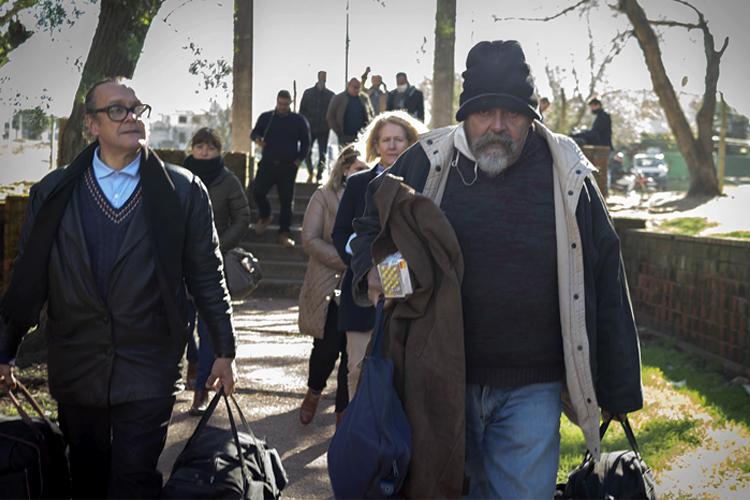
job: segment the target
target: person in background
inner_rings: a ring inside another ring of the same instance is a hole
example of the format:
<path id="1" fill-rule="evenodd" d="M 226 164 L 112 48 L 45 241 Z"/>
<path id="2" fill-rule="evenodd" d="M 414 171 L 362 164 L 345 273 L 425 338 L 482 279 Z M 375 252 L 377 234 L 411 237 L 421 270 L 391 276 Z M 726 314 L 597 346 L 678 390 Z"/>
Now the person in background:
<path id="1" fill-rule="evenodd" d="M 326 113 L 331 100 L 334 96 L 333 92 L 326 87 L 326 81 L 327 75 L 326 71 L 319 71 L 317 83 L 304 91 L 300 104 L 299 113 L 307 119 L 310 129 L 312 144 L 317 143 L 319 152 L 316 178 L 314 174 L 314 168 L 312 162 L 312 147 L 306 157 L 306 164 L 309 175 L 308 182 L 313 182 L 314 178 L 320 183 L 326 164 L 326 158 L 330 128 L 326 120 Z"/>
<path id="2" fill-rule="evenodd" d="M 363 132 L 358 140 L 358 144 L 365 149 L 366 161 L 376 163 L 369 170 L 356 174 L 349 178 L 340 203 L 332 234 L 333 244 L 344 262 L 349 266 L 351 256 L 347 249 L 349 240 L 353 236 L 352 221 L 364 213 L 367 184 L 378 175 L 387 170 L 406 149 L 417 141 L 420 133 L 427 131 L 424 125 L 403 111 L 391 111 L 379 115 Z M 361 366 L 374 322 L 374 307 L 359 307 L 353 300 L 351 287 L 352 279 L 352 271 L 348 266 L 341 285 L 341 302 L 339 312 L 339 329 L 346 331 L 347 345 L 349 398 L 353 398 L 359 379 Z"/>
<path id="3" fill-rule="evenodd" d="M 400 72 L 396 74 L 397 88 L 388 93 L 387 106 L 387 111 L 400 110 L 404 110 L 413 117 L 424 122 L 424 94 L 409 83 L 406 73 Z"/>
<path id="4" fill-rule="evenodd" d="M 331 101 L 326 115 L 329 126 L 337 135 L 340 147 L 344 147 L 354 141 L 361 130 L 365 128 L 372 119 L 373 113 L 368 96 L 361 92 L 361 82 L 355 78 L 350 78 L 345 91 L 335 96 Z"/>
<path id="5" fill-rule="evenodd" d="M 271 221 L 271 206 L 266 196 L 274 184 L 277 188 L 280 204 L 279 227 L 277 241 L 282 247 L 289 248 L 294 247 L 295 242 L 291 237 L 292 212 L 295 181 L 298 167 L 308 154 L 310 145 L 310 131 L 306 119 L 301 115 L 290 110 L 291 96 L 287 90 L 280 90 L 277 97 L 275 110 L 265 112 L 260 115 L 251 133 L 251 139 L 263 150 L 257 173 L 252 185 L 252 192 L 259 211 L 259 218 L 254 227 L 255 232 L 259 235 L 264 233 Z"/>
<path id="6" fill-rule="evenodd" d="M 242 185 L 238 178 L 224 166 L 221 141 L 217 133 L 209 128 L 201 128 L 195 133 L 190 142 L 191 154 L 186 159 L 183 166 L 197 176 L 207 188 L 212 207 L 214 223 L 219 239 L 219 247 L 222 254 L 237 246 L 247 233 L 251 218 L 248 202 Z M 208 390 L 206 384 L 214 358 L 214 351 L 205 321 L 198 314 L 197 325 L 199 339 L 198 352 L 198 359 L 194 389 L 194 398 L 188 414 L 195 416 L 203 415 L 208 402 Z M 197 321 L 194 306 L 189 314 L 190 322 L 190 335 L 194 340 L 193 327 Z"/>
<path id="7" fill-rule="evenodd" d="M 361 86 L 364 92 L 368 95 L 374 115 L 376 116 L 386 111 L 388 94 L 387 87 L 382 79 L 382 75 L 376 74 L 371 76 L 371 86 L 366 88 L 367 77 L 372 69 L 368 66 L 361 78 Z"/>
<path id="8" fill-rule="evenodd" d="M 332 244 L 331 235 L 339 203 L 349 176 L 367 168 L 366 164 L 359 159 L 359 153 L 352 144 L 341 150 L 326 184 L 317 189 L 310 200 L 303 219 L 302 236 L 303 249 L 310 258 L 299 298 L 299 333 L 314 336 L 313 347 L 309 360 L 308 389 L 300 408 L 299 419 L 303 425 L 309 424 L 314 416 L 323 390 L 336 362 L 340 358 L 338 371 L 335 410 L 337 426 L 348 404 L 346 334 L 338 326 L 338 306 L 333 296 L 346 266 Z"/>
<path id="9" fill-rule="evenodd" d="M 551 103 L 547 97 L 541 97 L 539 101 L 539 112 L 542 118 L 543 118 L 546 111 L 549 108 Z"/>
<path id="10" fill-rule="evenodd" d="M 592 98 L 588 103 L 591 112 L 595 117 L 594 121 L 591 128 L 571 136 L 580 144 L 599 146 L 605 146 L 611 149 L 613 148 L 612 141 L 612 124 L 610 115 L 603 109 L 601 101 L 596 98 Z"/>

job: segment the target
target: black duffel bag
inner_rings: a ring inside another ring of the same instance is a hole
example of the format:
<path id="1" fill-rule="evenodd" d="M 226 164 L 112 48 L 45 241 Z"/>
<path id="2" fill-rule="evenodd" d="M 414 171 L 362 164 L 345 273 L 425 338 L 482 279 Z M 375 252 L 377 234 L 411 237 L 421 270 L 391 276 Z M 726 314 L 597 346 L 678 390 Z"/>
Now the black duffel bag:
<path id="1" fill-rule="evenodd" d="M 163 488 L 162 498 L 229 498 L 258 500 L 279 498 L 281 491 L 289 481 L 277 451 L 253 434 L 239 406 L 233 396 L 227 398 L 222 388 L 213 398 L 195 430 L 175 462 L 169 479 Z M 231 429 L 208 426 L 208 421 L 221 399 L 225 401 Z M 229 399 L 233 402 L 243 428 L 238 431 Z"/>
<path id="2" fill-rule="evenodd" d="M 656 499 L 655 482 L 651 471 L 642 458 L 633 432 L 626 415 L 619 418 L 631 449 L 606 453 L 602 453 L 599 460 L 594 460 L 592 456 L 587 452 L 581 465 L 575 469 L 569 474 L 567 483 L 557 485 L 555 498 L 576 499 Z M 608 418 L 603 421 L 600 427 L 600 438 L 603 438 L 612 419 Z"/>
<path id="3" fill-rule="evenodd" d="M 18 382 L 18 390 L 27 400 L 38 416 L 33 418 L 24 410 L 13 391 L 8 392 L 8 396 L 19 413 L 19 417 L 0 416 L 0 498 L 70 498 L 70 477 L 66 442 L 58 426 L 52 423 L 22 384 Z"/>
<path id="4" fill-rule="evenodd" d="M 247 298 L 258 286 L 262 278 L 262 273 L 260 265 L 257 259 L 251 253 L 240 247 L 237 247 L 230 250 L 224 254 L 224 266 L 227 285 L 231 298 L 235 300 L 241 300 Z"/>

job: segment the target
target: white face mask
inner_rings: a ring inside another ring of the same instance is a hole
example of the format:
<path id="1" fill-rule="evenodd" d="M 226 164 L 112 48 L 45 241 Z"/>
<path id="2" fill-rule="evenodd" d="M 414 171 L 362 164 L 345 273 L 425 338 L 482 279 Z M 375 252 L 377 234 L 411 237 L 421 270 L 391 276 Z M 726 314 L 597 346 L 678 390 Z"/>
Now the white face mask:
<path id="1" fill-rule="evenodd" d="M 408 84 L 400 84 L 402 85 L 397 85 L 397 90 L 402 93 L 406 91 L 408 88 Z"/>

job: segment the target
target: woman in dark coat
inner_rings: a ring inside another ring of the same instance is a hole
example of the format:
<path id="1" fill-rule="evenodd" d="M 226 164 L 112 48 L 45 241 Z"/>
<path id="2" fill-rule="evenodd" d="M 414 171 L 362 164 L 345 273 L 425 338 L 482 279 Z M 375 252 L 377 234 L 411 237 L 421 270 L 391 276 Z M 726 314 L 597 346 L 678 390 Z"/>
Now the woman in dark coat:
<path id="1" fill-rule="evenodd" d="M 222 255 L 238 245 L 247 232 L 251 219 L 249 207 L 245 192 L 238 178 L 224 166 L 221 154 L 222 146 L 219 136 L 211 128 L 200 128 L 191 139 L 191 154 L 186 159 L 183 166 L 198 176 L 207 188 L 211 202 L 214 216 L 214 223 L 219 238 Z M 205 410 L 208 398 L 208 391 L 205 385 L 209 376 L 214 357 L 210 337 L 202 320 L 198 316 L 197 321 L 199 339 L 198 356 L 198 363 L 193 403 L 189 411 L 190 415 L 201 415 Z"/>

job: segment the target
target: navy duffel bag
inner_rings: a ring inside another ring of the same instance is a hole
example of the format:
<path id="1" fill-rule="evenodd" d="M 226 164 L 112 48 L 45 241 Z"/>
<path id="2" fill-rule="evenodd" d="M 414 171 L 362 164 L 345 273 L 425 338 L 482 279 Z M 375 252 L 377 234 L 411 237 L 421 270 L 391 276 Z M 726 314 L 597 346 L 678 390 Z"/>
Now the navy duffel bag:
<path id="1" fill-rule="evenodd" d="M 403 485 L 406 476 L 411 455 L 411 430 L 401 402 L 393 385 L 393 361 L 381 356 L 380 348 L 383 332 L 383 300 L 381 299 L 376 309 L 372 354 L 364 359 L 361 379 L 355 396 L 349 405 L 328 449 L 328 470 L 335 498 L 384 498 L 394 496 Z"/>

